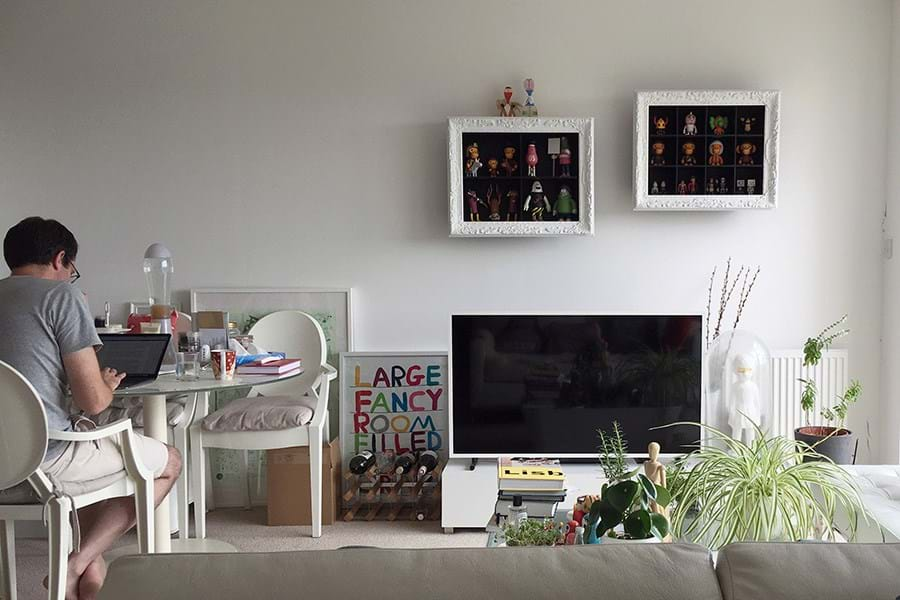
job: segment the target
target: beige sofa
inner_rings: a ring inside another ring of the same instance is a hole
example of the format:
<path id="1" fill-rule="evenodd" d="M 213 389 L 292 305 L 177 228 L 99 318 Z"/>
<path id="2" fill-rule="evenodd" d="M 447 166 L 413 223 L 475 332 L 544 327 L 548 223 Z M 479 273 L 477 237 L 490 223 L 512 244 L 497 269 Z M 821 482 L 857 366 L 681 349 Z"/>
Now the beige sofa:
<path id="1" fill-rule="evenodd" d="M 703 547 L 683 544 L 607 544 L 553 548 L 503 548 L 404 550 L 364 548 L 284 553 L 180 554 L 123 557 L 112 563 L 101 599 L 156 599 L 175 600 L 199 598 L 268 600 L 378 598 L 405 600 L 583 599 L 748 600 L 874 600 L 893 600 L 900 595 L 900 544 L 769 544 L 734 544 L 720 551 L 716 567 Z"/>

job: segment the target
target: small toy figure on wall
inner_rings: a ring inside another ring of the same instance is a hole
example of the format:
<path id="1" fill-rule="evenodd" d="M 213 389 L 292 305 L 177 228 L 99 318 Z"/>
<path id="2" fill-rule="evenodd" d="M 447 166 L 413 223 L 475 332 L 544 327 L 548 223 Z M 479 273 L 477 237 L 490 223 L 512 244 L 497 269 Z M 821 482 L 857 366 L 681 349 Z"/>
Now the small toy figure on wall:
<path id="1" fill-rule="evenodd" d="M 522 109 L 521 104 L 512 101 L 513 91 L 512 87 L 506 86 L 503 93 L 503 99 L 497 99 L 497 108 L 501 117 L 513 117 L 520 116 Z"/>
<path id="2" fill-rule="evenodd" d="M 534 81 L 530 78 L 524 79 L 523 86 L 527 96 L 526 101 L 522 113 L 522 115 L 526 117 L 538 117 L 538 110 L 535 103 L 533 95 L 534 91 Z"/>
<path id="3" fill-rule="evenodd" d="M 479 157 L 479 150 L 477 142 L 474 142 L 468 146 L 466 152 L 467 156 L 466 165 L 466 177 L 477 177 L 478 171 L 483 165 Z"/>
<path id="4" fill-rule="evenodd" d="M 693 112 L 689 112 L 684 119 L 684 125 L 682 133 L 686 136 L 692 136 L 698 134 L 698 129 L 696 125 L 697 117 Z"/>
<path id="5" fill-rule="evenodd" d="M 526 163 L 528 167 L 527 174 L 531 177 L 536 177 L 536 167 L 539 161 L 535 143 L 528 143 L 526 154 Z"/>
<path id="6" fill-rule="evenodd" d="M 657 135 L 665 135 L 668 123 L 668 119 L 662 116 L 657 116 L 654 120 L 654 126 L 656 127 L 656 131 Z"/>
<path id="7" fill-rule="evenodd" d="M 561 177 L 571 177 L 570 169 L 572 161 L 572 154 L 567 137 L 561 137 L 560 147 L 559 162 L 561 170 Z"/>
<path id="8" fill-rule="evenodd" d="M 687 185 L 685 181 L 681 180 L 678 185 L 677 188 L 678 194 L 679 194 L 683 195 L 687 193 Z"/>
<path id="9" fill-rule="evenodd" d="M 650 194 L 658 194 L 659 192 L 659 186 L 657 181 L 653 181 L 650 192 Z"/>
<path id="10" fill-rule="evenodd" d="M 577 202 L 567 185 L 563 185 L 560 189 L 556 202 L 553 209 L 553 214 L 561 221 L 572 221 L 577 220 Z"/>
<path id="11" fill-rule="evenodd" d="M 707 183 L 706 190 L 707 194 L 715 194 L 716 190 L 716 186 L 714 178 L 710 178 Z"/>
<path id="12" fill-rule="evenodd" d="M 479 205 L 484 205 L 484 201 L 478 197 L 476 190 L 470 190 L 466 192 L 467 205 L 468 205 L 470 221 L 480 221 L 479 210 Z"/>
<path id="13" fill-rule="evenodd" d="M 682 165 L 687 166 L 696 165 L 696 158 L 694 154 L 696 146 L 693 142 L 687 142 L 682 144 L 682 157 L 680 161 Z"/>
<path id="14" fill-rule="evenodd" d="M 506 193 L 507 203 L 507 221 L 518 221 L 518 211 L 519 191 L 512 189 Z"/>
<path id="15" fill-rule="evenodd" d="M 488 187 L 487 194 L 487 204 L 489 211 L 489 220 L 494 221 L 500 221 L 501 219 L 500 211 L 501 203 L 501 199 L 499 187 L 492 184 Z"/>
<path id="16" fill-rule="evenodd" d="M 697 181 L 695 176 L 691 176 L 687 185 L 687 192 L 690 194 L 696 194 L 698 190 L 698 186 Z"/>
<path id="17" fill-rule="evenodd" d="M 751 195 L 756 193 L 756 183 L 757 183 L 755 179 L 748 179 L 746 184 L 747 194 L 751 194 Z"/>
<path id="18" fill-rule="evenodd" d="M 491 158 L 487 160 L 488 173 L 490 177 L 497 177 L 499 174 L 499 161 L 495 158 Z"/>
<path id="19" fill-rule="evenodd" d="M 753 131 L 753 127 L 757 117 L 747 116 L 743 116 L 738 119 L 742 126 L 745 133 L 750 133 Z"/>
<path id="20" fill-rule="evenodd" d="M 722 194 L 727 194 L 729 191 L 729 187 L 727 181 L 725 177 L 720 177 L 719 187 L 718 192 Z"/>
<path id="21" fill-rule="evenodd" d="M 530 213 L 532 221 L 544 221 L 544 212 L 550 212 L 551 208 L 540 181 L 535 181 L 532 186 L 531 192 L 526 198 L 523 208 L 526 213 Z"/>
<path id="22" fill-rule="evenodd" d="M 724 163 L 723 153 L 724 155 L 724 145 L 722 141 L 718 140 L 715 140 L 709 144 L 709 158 L 708 162 L 710 166 L 722 166 Z"/>
<path id="23" fill-rule="evenodd" d="M 500 165 L 505 172 L 507 177 L 512 177 L 518 169 L 518 164 L 514 157 L 517 149 L 511 146 L 508 146 L 503 149 L 504 158 Z"/>
<path id="24" fill-rule="evenodd" d="M 729 120 L 727 116 L 717 115 L 711 115 L 709 118 L 709 125 L 714 135 L 724 135 L 728 126 Z"/>
<path id="25" fill-rule="evenodd" d="M 666 164 L 664 155 L 665 149 L 665 143 L 658 141 L 651 145 L 652 154 L 650 160 L 650 166 L 663 166 Z"/>
<path id="26" fill-rule="evenodd" d="M 737 163 L 739 165 L 754 165 L 754 160 L 753 155 L 756 151 L 756 145 L 749 142 L 744 142 L 737 145 L 736 152 L 738 156 Z"/>

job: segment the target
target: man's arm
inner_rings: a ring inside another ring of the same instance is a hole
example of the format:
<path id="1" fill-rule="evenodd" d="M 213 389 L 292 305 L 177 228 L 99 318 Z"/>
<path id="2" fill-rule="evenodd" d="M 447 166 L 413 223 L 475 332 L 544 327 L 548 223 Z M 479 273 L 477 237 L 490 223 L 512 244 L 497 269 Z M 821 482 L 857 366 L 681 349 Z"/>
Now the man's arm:
<path id="1" fill-rule="evenodd" d="M 100 369 L 94 348 L 91 346 L 62 356 L 67 378 L 72 392 L 74 404 L 88 415 L 95 415 L 106 409 L 111 403 L 114 391 L 125 376 L 125 372 L 120 374 L 112 369 Z"/>

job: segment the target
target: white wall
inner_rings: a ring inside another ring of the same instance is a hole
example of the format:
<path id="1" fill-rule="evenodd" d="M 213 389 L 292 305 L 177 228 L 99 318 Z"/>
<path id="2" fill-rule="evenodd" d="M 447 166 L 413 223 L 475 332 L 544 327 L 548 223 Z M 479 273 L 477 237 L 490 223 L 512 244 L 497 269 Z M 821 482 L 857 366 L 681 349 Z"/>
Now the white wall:
<path id="1" fill-rule="evenodd" d="M 886 170 L 887 192 L 886 197 L 885 236 L 894 242 L 893 257 L 885 262 L 884 277 L 884 318 L 882 372 L 883 391 L 881 406 L 881 448 L 880 459 L 885 462 L 900 463 L 900 403 L 896 400 L 900 394 L 900 373 L 897 368 L 900 357 L 900 253 L 900 217 L 900 169 L 895 168 L 900 162 L 900 66 L 900 0 L 893 0 L 893 35 L 889 105 L 888 129 L 889 133 L 888 160 L 890 167 Z"/>
<path id="2" fill-rule="evenodd" d="M 708 271 L 728 256 L 764 269 L 742 323 L 777 348 L 797 347 L 820 327 L 845 311 L 852 315 L 852 372 L 865 383 L 865 400 L 854 410 L 850 425 L 863 433 L 871 421 L 872 447 L 877 451 L 882 278 L 880 243 L 884 198 L 891 4 L 885 0 L 649 1 L 505 2 L 426 0 L 364 2 L 90 1 L 49 3 L 20 0 L 0 4 L 0 229 L 32 213 L 57 217 L 69 225 L 83 243 L 78 264 L 95 313 L 106 299 L 122 302 L 145 295 L 139 264 L 148 242 L 162 239 L 175 251 L 179 287 L 352 285 L 356 291 L 356 337 L 358 349 L 430 349 L 447 347 L 447 314 L 454 310 L 552 310 L 643 311 L 700 310 L 705 306 Z M 488 114 L 507 82 L 517 89 L 526 75 L 537 82 L 536 98 L 543 115 L 590 115 L 596 118 L 596 236 L 578 239 L 481 240 L 447 239 L 446 116 Z M 631 134 L 633 89 L 770 88 L 783 90 L 780 201 L 778 211 L 713 214 L 633 214 Z"/>

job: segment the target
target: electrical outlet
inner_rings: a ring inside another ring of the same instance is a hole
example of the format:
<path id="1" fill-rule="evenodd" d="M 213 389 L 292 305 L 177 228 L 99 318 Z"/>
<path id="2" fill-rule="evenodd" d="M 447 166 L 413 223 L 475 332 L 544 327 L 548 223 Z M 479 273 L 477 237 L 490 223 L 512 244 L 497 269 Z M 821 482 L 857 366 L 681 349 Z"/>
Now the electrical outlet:
<path id="1" fill-rule="evenodd" d="M 888 260 L 892 259 L 893 255 L 893 238 L 885 238 L 883 244 L 883 255 L 884 259 Z"/>

